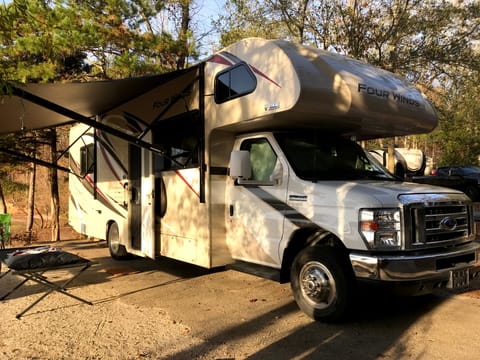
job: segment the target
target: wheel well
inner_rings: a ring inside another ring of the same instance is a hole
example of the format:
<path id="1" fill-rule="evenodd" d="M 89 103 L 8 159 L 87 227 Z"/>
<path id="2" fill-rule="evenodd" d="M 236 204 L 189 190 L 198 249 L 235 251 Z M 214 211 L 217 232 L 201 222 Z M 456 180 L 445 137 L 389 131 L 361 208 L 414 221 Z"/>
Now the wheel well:
<path id="1" fill-rule="evenodd" d="M 115 223 L 115 221 L 114 220 L 110 220 L 106 223 L 105 234 L 105 239 L 108 243 L 108 233 L 111 225 Z"/>
<path id="2" fill-rule="evenodd" d="M 326 246 L 331 247 L 337 250 L 342 258 L 346 259 L 348 254 L 347 250 L 343 243 L 333 234 L 324 230 L 316 228 L 303 228 L 296 231 L 292 236 L 289 243 L 284 252 L 282 262 L 282 266 L 280 272 L 280 282 L 285 283 L 290 281 L 290 272 L 292 264 L 297 254 L 306 247 L 313 246 Z"/>

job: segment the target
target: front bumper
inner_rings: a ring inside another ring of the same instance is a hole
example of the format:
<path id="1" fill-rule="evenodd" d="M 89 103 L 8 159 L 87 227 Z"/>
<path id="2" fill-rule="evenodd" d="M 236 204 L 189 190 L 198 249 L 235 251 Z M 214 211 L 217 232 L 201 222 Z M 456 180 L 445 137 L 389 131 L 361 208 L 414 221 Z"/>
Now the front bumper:
<path id="1" fill-rule="evenodd" d="M 447 283 L 451 280 L 452 272 L 456 270 L 467 269 L 470 277 L 473 277 L 480 272 L 480 243 L 473 242 L 453 249 L 448 249 L 443 252 L 438 252 L 421 255 L 378 255 L 355 253 L 350 253 L 350 259 L 354 273 L 358 279 L 386 281 L 387 282 L 428 281 L 433 280 Z"/>

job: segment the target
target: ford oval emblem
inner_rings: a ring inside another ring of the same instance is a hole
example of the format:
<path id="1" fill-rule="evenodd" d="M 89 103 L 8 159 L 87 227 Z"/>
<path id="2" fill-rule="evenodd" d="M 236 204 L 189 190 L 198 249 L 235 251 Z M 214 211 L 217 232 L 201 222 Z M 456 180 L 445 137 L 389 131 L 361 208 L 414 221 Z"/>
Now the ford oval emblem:
<path id="1" fill-rule="evenodd" d="M 457 222 L 454 218 L 449 216 L 444 218 L 440 221 L 440 227 L 442 230 L 446 230 L 453 231 L 457 226 Z"/>

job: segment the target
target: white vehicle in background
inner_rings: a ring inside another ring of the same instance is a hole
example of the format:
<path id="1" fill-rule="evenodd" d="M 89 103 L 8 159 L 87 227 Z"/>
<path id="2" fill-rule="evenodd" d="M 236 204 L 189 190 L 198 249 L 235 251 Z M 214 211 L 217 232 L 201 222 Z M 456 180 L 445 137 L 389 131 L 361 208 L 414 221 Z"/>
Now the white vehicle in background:
<path id="1" fill-rule="evenodd" d="M 430 175 L 432 170 L 431 159 L 426 156 L 422 150 L 410 148 L 396 148 L 394 150 L 394 169 L 393 173 L 403 179 L 410 178 L 413 176 L 421 176 Z M 369 150 L 370 154 L 385 167 L 388 168 L 388 149 L 373 149 Z"/>
<path id="2" fill-rule="evenodd" d="M 101 97 L 92 96 L 88 114 L 95 114 L 95 119 L 46 104 L 48 108 L 83 123 L 72 128 L 70 156 L 72 171 L 76 174 L 70 176 L 70 225 L 83 234 L 107 240 L 112 257 L 119 259 L 134 255 L 154 258 L 163 256 L 210 268 L 227 266 L 291 284 L 295 299 L 302 310 L 314 319 L 330 321 L 345 317 L 351 305 L 357 284 L 367 282 L 398 286 L 416 294 L 428 292 L 440 287 L 464 287 L 479 270 L 479 246 L 474 240 L 472 204 L 463 193 L 450 189 L 400 181 L 372 160 L 356 141 L 429 132 L 438 124 L 435 110 L 419 91 L 394 75 L 356 60 L 316 49 L 283 41 L 251 38 L 233 44 L 191 68 L 150 78 L 124 80 L 107 84 L 80 84 L 93 91 L 107 85 L 115 91 L 104 92 L 106 99 L 100 108 Z M 115 98 L 129 91 L 129 84 L 141 84 L 146 88 L 136 96 L 114 103 Z"/>

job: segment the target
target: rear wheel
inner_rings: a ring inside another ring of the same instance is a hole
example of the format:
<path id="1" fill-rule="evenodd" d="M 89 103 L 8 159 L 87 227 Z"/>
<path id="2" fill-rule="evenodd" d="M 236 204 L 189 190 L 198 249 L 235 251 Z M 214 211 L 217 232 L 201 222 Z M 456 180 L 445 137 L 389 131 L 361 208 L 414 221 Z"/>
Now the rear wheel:
<path id="1" fill-rule="evenodd" d="M 352 272 L 347 261 L 344 260 L 339 253 L 332 248 L 324 246 L 314 246 L 303 249 L 296 257 L 292 266 L 291 273 L 291 286 L 295 300 L 302 311 L 315 320 L 324 321 L 338 321 L 343 319 L 347 314 L 351 304 L 351 300 L 354 289 L 354 284 Z"/>
<path id="2" fill-rule="evenodd" d="M 107 239 L 109 250 L 111 257 L 118 260 L 122 260 L 128 258 L 130 254 L 126 250 L 125 246 L 120 243 L 119 232 L 117 223 L 111 223 L 108 229 L 107 235 Z"/>

